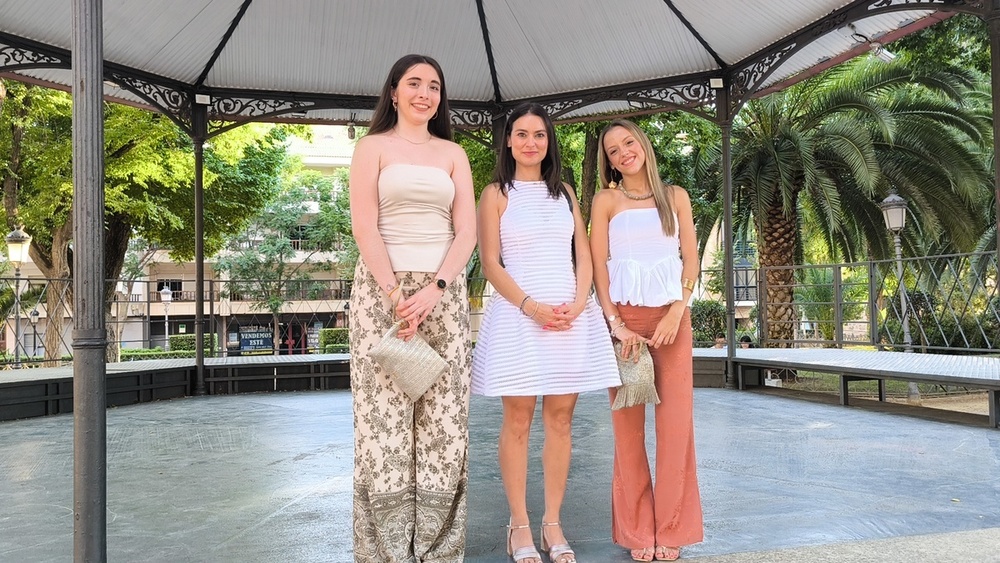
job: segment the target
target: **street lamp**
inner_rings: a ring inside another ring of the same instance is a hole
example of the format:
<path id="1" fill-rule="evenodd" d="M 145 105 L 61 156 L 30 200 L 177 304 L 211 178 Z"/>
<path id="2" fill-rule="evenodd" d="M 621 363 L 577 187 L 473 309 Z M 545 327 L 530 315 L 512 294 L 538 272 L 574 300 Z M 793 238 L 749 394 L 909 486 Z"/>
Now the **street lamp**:
<path id="1" fill-rule="evenodd" d="M 904 352 L 912 352 L 912 343 L 909 326 L 909 315 L 903 278 L 903 265 L 902 261 L 900 233 L 905 226 L 907 211 L 907 201 L 893 192 L 880 203 L 886 226 L 893 234 L 896 258 L 897 276 L 899 286 L 901 313 L 904 343 Z"/>
<path id="2" fill-rule="evenodd" d="M 165 336 L 164 347 L 164 351 L 169 351 L 169 306 L 172 301 L 172 291 L 166 283 L 160 291 L 161 302 L 163 303 L 164 311 L 164 332 Z"/>
<path id="3" fill-rule="evenodd" d="M 14 369 L 21 369 L 20 352 L 20 269 L 22 264 L 30 260 L 29 250 L 32 237 L 23 231 L 23 225 L 16 228 L 6 236 L 6 242 L 8 246 L 8 259 L 15 269 L 14 288 L 15 337 L 15 358 Z"/>
<path id="4" fill-rule="evenodd" d="M 33 345 L 32 356 L 37 358 L 37 339 L 38 335 L 37 330 L 37 324 L 39 320 L 40 315 L 38 309 L 35 307 L 29 315 L 29 320 L 32 326 L 33 334 Z"/>

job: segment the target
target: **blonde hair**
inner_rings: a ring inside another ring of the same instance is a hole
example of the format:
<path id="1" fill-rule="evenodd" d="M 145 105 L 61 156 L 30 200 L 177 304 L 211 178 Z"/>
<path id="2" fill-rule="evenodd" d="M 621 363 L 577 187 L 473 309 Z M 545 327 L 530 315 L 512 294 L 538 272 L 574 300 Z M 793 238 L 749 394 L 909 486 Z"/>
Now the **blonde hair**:
<path id="1" fill-rule="evenodd" d="M 608 185 L 615 178 L 604 147 L 604 138 L 609 131 L 616 127 L 621 127 L 630 133 L 639 143 L 645 155 L 644 165 L 648 184 L 652 188 L 653 196 L 664 234 L 671 237 L 678 235 L 678 229 L 673 201 L 671 197 L 673 186 L 667 185 L 659 178 L 655 155 L 652 145 L 647 135 L 636 125 L 630 121 L 616 118 L 601 131 L 598 141 L 601 148 L 598 155 L 598 168 L 602 188 Z M 616 181 L 621 179 L 621 175 L 618 171 Z"/>

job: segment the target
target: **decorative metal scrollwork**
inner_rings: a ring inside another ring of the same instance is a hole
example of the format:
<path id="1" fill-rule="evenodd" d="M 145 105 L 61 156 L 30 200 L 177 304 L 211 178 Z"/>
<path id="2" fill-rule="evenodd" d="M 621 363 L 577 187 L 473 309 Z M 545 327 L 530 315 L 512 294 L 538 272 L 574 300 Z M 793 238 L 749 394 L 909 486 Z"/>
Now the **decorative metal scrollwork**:
<path id="1" fill-rule="evenodd" d="M 604 90 L 575 98 L 542 103 L 554 120 L 589 106 L 609 102 L 625 102 L 628 108 L 627 112 L 635 112 L 656 109 L 684 109 L 700 115 L 711 115 L 704 109 L 713 107 L 716 99 L 714 91 L 706 81 L 673 85 L 650 87 L 643 89 L 619 88 Z"/>
<path id="2" fill-rule="evenodd" d="M 37 66 L 69 66 L 69 61 L 58 57 L 15 46 L 4 45 L 0 47 L 0 69 L 6 69 L 10 67 Z"/>
<path id="3" fill-rule="evenodd" d="M 114 72 L 106 72 L 105 79 L 112 81 L 124 89 L 131 91 L 162 111 L 183 127 L 190 131 L 191 117 L 190 99 L 186 92 L 156 83 L 152 83 L 132 75 Z"/>
<path id="4" fill-rule="evenodd" d="M 735 75 L 731 88 L 732 102 L 737 105 L 764 80 L 774 68 L 782 64 L 789 54 L 796 49 L 798 43 L 791 43 L 759 60 L 749 67 L 743 69 Z"/>
<path id="5" fill-rule="evenodd" d="M 464 129 L 491 129 L 494 113 L 488 110 L 481 108 L 453 108 L 451 110 L 451 121 L 454 126 Z"/>
<path id="6" fill-rule="evenodd" d="M 959 7 L 964 6 L 976 9 L 981 9 L 985 3 L 981 0 L 877 0 L 868 6 L 868 10 L 872 10 L 894 6 L 909 6 L 918 7 L 925 5 L 930 7 L 953 6 Z"/>
<path id="7" fill-rule="evenodd" d="M 213 117 L 226 119 L 235 118 L 258 118 L 274 114 L 285 113 L 298 110 L 307 111 L 313 107 L 312 103 L 286 99 L 219 97 L 213 97 L 209 112 Z"/>
<path id="8" fill-rule="evenodd" d="M 850 15 L 848 12 L 844 12 L 825 20 L 813 31 L 813 37 L 820 37 L 828 33 L 844 26 L 848 21 Z"/>

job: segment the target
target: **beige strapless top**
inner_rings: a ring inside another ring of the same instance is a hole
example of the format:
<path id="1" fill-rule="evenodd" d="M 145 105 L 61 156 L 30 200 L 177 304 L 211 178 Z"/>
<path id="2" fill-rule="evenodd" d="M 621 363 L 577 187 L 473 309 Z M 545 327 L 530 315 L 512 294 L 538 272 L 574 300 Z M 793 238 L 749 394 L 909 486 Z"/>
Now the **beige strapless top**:
<path id="1" fill-rule="evenodd" d="M 454 238 L 454 229 L 452 221 L 452 206 L 455 194 L 455 186 L 449 174 L 441 168 L 430 166 L 403 164 L 390 164 L 380 171 L 378 182 L 379 204 L 378 228 L 384 242 L 393 271 L 438 272 Z"/>

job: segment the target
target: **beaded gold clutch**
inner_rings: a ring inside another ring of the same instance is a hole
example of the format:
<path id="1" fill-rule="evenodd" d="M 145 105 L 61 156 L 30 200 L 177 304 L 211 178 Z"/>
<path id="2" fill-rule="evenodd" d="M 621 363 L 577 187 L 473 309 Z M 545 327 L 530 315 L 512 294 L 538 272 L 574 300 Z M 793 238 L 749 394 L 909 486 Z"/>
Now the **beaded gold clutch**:
<path id="1" fill-rule="evenodd" d="M 416 335 L 408 341 L 398 338 L 397 334 L 405 321 L 398 321 L 392 325 L 379 342 L 370 351 L 371 356 L 389 375 L 392 380 L 407 396 L 412 402 L 416 402 L 448 368 L 447 362 L 420 336 Z"/>
<path id="2" fill-rule="evenodd" d="M 640 343 L 639 357 L 637 362 L 633 357 L 627 360 L 622 358 L 622 344 L 619 340 L 614 345 L 622 385 L 618 388 L 616 397 L 612 405 L 613 411 L 641 404 L 659 404 L 659 400 L 655 386 L 653 362 L 651 356 L 645 343 Z"/>

